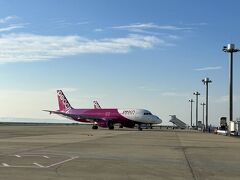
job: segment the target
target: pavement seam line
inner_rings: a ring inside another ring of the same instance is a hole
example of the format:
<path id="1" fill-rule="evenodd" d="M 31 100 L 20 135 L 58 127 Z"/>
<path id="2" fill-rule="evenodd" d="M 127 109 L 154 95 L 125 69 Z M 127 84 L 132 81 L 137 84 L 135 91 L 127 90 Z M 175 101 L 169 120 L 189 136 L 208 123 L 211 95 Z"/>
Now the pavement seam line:
<path id="1" fill-rule="evenodd" d="M 180 138 L 176 132 L 175 133 L 175 134 L 178 139 L 180 143 L 180 146 L 182 150 L 187 163 L 189 168 L 194 180 L 197 180 L 197 178 L 192 167 L 190 162 L 186 154 L 185 147 L 183 146 L 182 145 Z"/>

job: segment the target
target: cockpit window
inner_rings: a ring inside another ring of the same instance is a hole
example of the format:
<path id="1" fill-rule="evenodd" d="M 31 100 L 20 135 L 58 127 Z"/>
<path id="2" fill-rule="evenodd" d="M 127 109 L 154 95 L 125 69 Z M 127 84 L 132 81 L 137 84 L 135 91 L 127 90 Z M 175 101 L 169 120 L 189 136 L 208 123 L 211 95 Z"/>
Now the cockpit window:
<path id="1" fill-rule="evenodd" d="M 145 113 L 143 114 L 145 115 L 153 115 L 149 112 Z"/>

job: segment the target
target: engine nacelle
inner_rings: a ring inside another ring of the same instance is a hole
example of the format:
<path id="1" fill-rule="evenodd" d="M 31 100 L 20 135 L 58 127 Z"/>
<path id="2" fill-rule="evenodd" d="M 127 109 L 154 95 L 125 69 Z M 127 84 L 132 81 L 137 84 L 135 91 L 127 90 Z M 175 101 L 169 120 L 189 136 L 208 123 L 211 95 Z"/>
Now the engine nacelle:
<path id="1" fill-rule="evenodd" d="M 97 122 L 98 126 L 100 127 L 107 128 L 108 126 L 108 121 L 104 120 L 101 120 Z"/>
<path id="2" fill-rule="evenodd" d="M 101 120 L 97 122 L 98 126 L 105 128 L 109 127 L 107 128 L 111 129 L 114 129 L 114 124 L 112 120 Z"/>

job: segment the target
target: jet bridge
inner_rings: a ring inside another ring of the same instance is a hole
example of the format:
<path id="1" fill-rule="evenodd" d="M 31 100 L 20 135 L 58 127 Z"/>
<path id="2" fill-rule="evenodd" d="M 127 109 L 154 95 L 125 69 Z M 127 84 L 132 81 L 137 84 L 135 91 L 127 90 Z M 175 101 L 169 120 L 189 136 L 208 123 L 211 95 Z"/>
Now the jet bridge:
<path id="1" fill-rule="evenodd" d="M 173 123 L 175 125 L 179 128 L 183 129 L 187 128 L 187 127 L 186 123 L 185 123 L 176 117 L 176 115 L 171 115 L 170 114 L 171 118 L 169 122 Z"/>

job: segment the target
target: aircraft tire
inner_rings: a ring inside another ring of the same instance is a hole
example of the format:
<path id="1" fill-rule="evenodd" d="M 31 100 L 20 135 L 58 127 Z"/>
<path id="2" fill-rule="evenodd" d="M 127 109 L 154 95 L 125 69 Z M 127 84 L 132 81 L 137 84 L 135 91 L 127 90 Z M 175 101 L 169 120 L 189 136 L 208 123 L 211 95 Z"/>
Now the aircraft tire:
<path id="1" fill-rule="evenodd" d="M 92 125 L 92 129 L 98 129 L 98 126 L 94 125 L 93 127 Z"/>
<path id="2" fill-rule="evenodd" d="M 114 126 L 112 125 L 113 126 L 109 126 L 109 130 L 114 130 Z"/>
<path id="3" fill-rule="evenodd" d="M 138 124 L 138 130 L 141 131 L 142 131 L 142 129 L 141 124 Z"/>
<path id="4" fill-rule="evenodd" d="M 114 128 L 114 126 L 113 121 L 109 120 L 108 122 L 108 126 L 109 130 L 113 130 Z"/>

